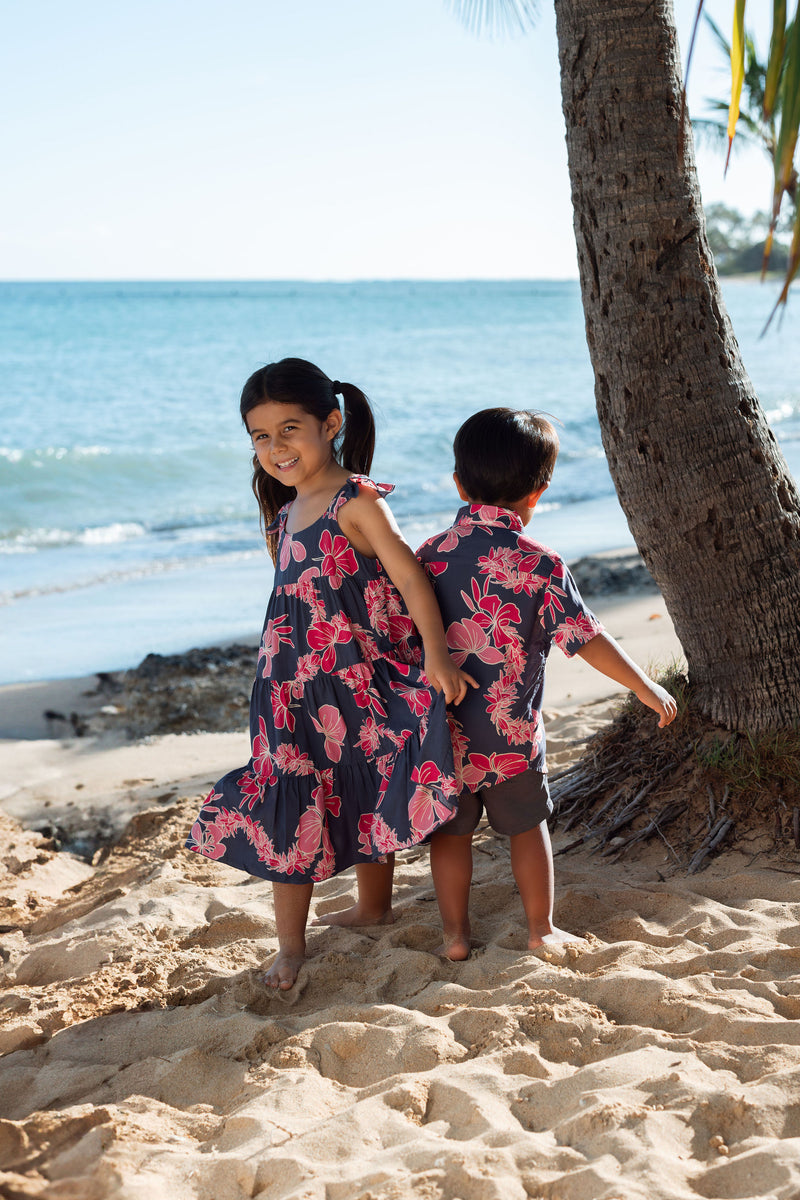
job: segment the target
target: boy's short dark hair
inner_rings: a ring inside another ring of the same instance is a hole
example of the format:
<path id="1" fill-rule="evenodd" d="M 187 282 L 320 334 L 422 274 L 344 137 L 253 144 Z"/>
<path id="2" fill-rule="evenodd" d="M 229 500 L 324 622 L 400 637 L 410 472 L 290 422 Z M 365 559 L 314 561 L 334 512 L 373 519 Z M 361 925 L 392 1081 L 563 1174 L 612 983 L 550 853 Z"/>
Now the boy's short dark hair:
<path id="1" fill-rule="evenodd" d="M 558 436 L 553 426 L 544 416 L 530 411 L 493 408 L 474 413 L 459 429 L 454 440 L 455 469 L 462 487 L 470 500 L 490 504 L 512 504 L 548 484 L 552 475 L 559 448 Z"/>

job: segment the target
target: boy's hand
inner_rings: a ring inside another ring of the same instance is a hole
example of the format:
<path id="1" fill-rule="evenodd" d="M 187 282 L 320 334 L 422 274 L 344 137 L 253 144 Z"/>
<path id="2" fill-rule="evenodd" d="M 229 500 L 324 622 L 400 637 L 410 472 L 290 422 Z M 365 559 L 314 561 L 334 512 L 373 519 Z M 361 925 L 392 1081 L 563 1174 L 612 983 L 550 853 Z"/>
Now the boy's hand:
<path id="1" fill-rule="evenodd" d="M 446 703 L 460 704 L 467 692 L 467 686 L 478 687 L 477 681 L 471 676 L 459 668 L 449 654 L 443 656 L 427 654 L 425 657 L 424 670 L 427 677 L 435 691 L 444 693 Z"/>
<path id="2" fill-rule="evenodd" d="M 575 652 L 594 668 L 636 694 L 641 701 L 659 715 L 659 728 L 671 723 L 677 714 L 677 704 L 669 692 L 658 684 L 649 679 L 604 629 Z"/>
<path id="3" fill-rule="evenodd" d="M 669 725 L 675 718 L 677 714 L 677 704 L 673 696 L 664 688 L 648 679 L 644 681 L 641 687 L 636 689 L 636 694 L 639 700 L 658 714 L 660 718 L 658 724 L 660 728 Z"/>

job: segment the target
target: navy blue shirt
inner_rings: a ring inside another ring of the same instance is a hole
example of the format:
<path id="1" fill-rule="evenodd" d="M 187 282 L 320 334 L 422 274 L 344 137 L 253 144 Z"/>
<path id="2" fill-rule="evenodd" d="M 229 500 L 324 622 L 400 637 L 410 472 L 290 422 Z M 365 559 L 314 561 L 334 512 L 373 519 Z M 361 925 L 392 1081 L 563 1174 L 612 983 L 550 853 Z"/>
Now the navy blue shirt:
<path id="1" fill-rule="evenodd" d="M 569 657 L 604 629 L 601 623 L 585 605 L 569 569 L 557 553 L 526 536 L 518 514 L 496 506 L 473 504 L 461 507 L 451 528 L 427 541 L 416 551 L 434 590 L 441 610 L 449 649 L 456 662 L 479 682 L 479 689 L 470 688 L 460 705 L 450 707 L 448 716 L 453 742 L 457 786 L 473 793 L 529 769 L 546 770 L 544 730 L 541 715 L 546 659 L 553 642 Z"/>

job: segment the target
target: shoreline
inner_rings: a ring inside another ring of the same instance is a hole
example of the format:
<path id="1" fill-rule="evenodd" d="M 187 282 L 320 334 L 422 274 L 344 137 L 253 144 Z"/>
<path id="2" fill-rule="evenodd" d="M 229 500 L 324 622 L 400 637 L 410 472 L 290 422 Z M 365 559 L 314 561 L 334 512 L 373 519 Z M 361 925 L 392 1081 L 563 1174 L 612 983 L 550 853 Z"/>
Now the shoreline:
<path id="1" fill-rule="evenodd" d="M 85 721 L 103 709 L 112 709 L 125 677 L 141 669 L 144 657 L 127 668 L 80 673 L 71 676 L 0 683 L 0 741 L 20 739 L 50 739 L 89 733 Z M 658 596 L 658 592 L 635 547 L 625 547 L 582 557 L 569 564 L 581 591 L 589 603 L 609 604 L 647 595 Z M 261 626 L 248 633 L 240 631 L 238 635 L 173 651 L 161 649 L 156 652 L 160 658 L 174 660 L 179 671 L 195 656 L 224 651 L 240 644 L 257 650 Z"/>

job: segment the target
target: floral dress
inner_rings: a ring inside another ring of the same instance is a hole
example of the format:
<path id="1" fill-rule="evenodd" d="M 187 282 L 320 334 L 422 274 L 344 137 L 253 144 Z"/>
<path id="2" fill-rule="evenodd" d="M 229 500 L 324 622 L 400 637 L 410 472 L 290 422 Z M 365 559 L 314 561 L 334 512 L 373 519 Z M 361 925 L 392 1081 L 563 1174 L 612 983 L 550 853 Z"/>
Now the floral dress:
<path id="1" fill-rule="evenodd" d="M 384 854 L 419 844 L 453 815 L 456 792 L 444 695 L 435 693 L 421 669 L 421 648 L 414 624 L 379 561 L 359 554 L 340 530 L 337 511 L 364 486 L 384 496 L 394 489 L 357 475 L 349 479 L 317 522 L 293 534 L 286 532 L 287 504 L 277 517 L 279 547 L 274 589 L 267 609 L 250 708 L 251 761 L 224 776 L 206 799 L 186 844 L 193 851 L 266 879 L 297 884 L 324 880 L 354 864 L 379 860 Z"/>

